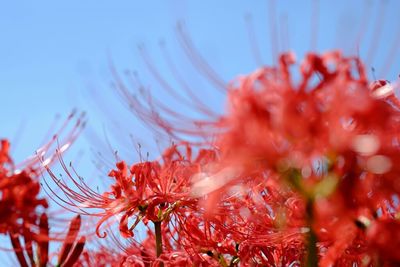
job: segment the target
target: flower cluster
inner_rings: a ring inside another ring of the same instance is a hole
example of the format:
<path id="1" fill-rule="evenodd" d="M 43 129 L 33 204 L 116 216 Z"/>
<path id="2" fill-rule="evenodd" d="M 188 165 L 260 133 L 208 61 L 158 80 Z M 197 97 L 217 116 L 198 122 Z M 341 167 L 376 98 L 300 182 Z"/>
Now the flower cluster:
<path id="1" fill-rule="evenodd" d="M 121 266 L 125 267 L 206 266 L 238 267 L 255 266 L 320 266 L 324 267 L 339 266 L 400 266 L 400 101 L 395 94 L 398 84 L 383 80 L 369 81 L 360 57 L 345 57 L 339 50 L 321 54 L 309 53 L 299 64 L 292 52 L 283 53 L 278 57 L 276 66 L 262 67 L 249 74 L 240 76 L 225 86 L 217 80 L 206 64 L 194 54 L 195 60 L 227 94 L 227 111 L 221 115 L 216 115 L 194 96 L 192 105 L 210 118 L 199 121 L 193 120 L 142 92 L 147 98 L 142 102 L 130 93 L 122 80 L 115 74 L 115 85 L 132 110 L 159 135 L 165 132 L 173 141 L 157 159 L 134 162 L 119 159 L 106 175 L 110 186 L 102 192 L 83 179 L 71 164 L 64 163 L 63 154 L 77 137 L 84 124 L 81 117 L 62 143 L 57 138 L 74 116 L 70 116 L 53 139 L 38 150 L 35 156 L 15 165 L 9 153 L 10 143 L 6 140 L 0 140 L 0 235 L 8 235 L 14 253 L 21 266 L 67 266 Z M 50 199 L 66 210 L 78 214 L 71 220 L 66 233 L 50 233 L 50 222 L 65 219 L 55 218 L 49 207 Z M 172 87 L 164 81 L 143 52 L 152 73 L 172 93 Z M 58 159 L 66 175 L 59 177 L 51 166 Z M 190 49 L 190 43 L 184 36 L 183 46 Z M 50 245 L 59 243 L 61 248 L 56 252 Z M 42 184 L 48 198 L 41 194 Z M 39 180 L 47 173 L 50 179 Z"/>
<path id="2" fill-rule="evenodd" d="M 61 162 L 74 187 L 56 177 L 48 166 L 47 170 L 54 181 L 67 197 L 58 199 L 79 213 L 99 218 L 96 229 L 99 238 L 111 238 L 118 249 L 104 245 L 85 251 L 79 262 L 79 266 L 93 266 L 94 259 L 102 266 L 109 264 L 117 266 L 370 266 L 397 266 L 400 262 L 397 251 L 400 247 L 399 171 L 400 149 L 399 143 L 400 103 L 395 95 L 396 84 L 381 80 L 369 82 L 360 58 L 343 56 L 338 50 L 320 55 L 310 52 L 298 66 L 293 52 L 281 54 L 277 67 L 262 67 L 251 74 L 240 76 L 228 86 L 228 112 L 214 121 L 193 123 L 193 125 L 208 125 L 210 138 L 200 145 L 185 142 L 170 146 L 158 160 L 128 164 L 121 160 L 108 175 L 114 181 L 108 192 L 100 193 L 95 191 Z M 154 112 L 143 109 L 140 113 L 173 136 L 182 128 L 172 125 Z M 146 237 L 140 240 L 133 232 L 139 225 L 147 231 Z M 119 227 L 119 234 L 112 233 L 114 220 Z M 183 133 L 196 134 L 196 130 L 188 128 Z"/>

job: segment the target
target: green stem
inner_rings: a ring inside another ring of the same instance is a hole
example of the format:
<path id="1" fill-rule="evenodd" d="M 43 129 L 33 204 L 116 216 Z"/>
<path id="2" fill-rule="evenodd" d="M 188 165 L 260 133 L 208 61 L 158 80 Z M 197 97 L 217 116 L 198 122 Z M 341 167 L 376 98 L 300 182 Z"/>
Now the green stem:
<path id="1" fill-rule="evenodd" d="M 314 200 L 310 198 L 307 202 L 306 210 L 307 214 L 307 223 L 310 230 L 308 237 L 308 247 L 307 252 L 306 267 L 317 267 L 318 265 L 318 253 L 317 242 L 317 238 L 316 234 L 313 229 L 314 211 Z"/>
<path id="2" fill-rule="evenodd" d="M 156 221 L 158 222 L 154 222 L 155 229 L 156 247 L 156 254 L 158 258 L 162 253 L 162 242 L 161 225 L 161 221 Z M 161 263 L 161 266 L 163 266 L 163 263 Z"/>

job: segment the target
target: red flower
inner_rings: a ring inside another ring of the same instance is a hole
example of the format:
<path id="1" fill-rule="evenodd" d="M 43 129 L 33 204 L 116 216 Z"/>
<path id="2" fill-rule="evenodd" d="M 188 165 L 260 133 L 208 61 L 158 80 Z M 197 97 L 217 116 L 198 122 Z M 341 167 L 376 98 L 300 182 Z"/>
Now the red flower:
<path id="1" fill-rule="evenodd" d="M 97 225 L 96 233 L 100 236 L 105 237 L 106 233 L 100 234 L 99 230 L 102 224 L 107 220 L 115 216 L 121 215 L 120 220 L 120 232 L 125 238 L 133 236 L 133 230 L 140 221 L 169 221 L 171 216 L 183 216 L 187 210 L 196 209 L 197 198 L 192 196 L 191 191 L 191 178 L 196 173 L 209 161 L 213 160 L 215 156 L 211 151 L 201 150 L 196 158 L 192 160 L 192 153 L 190 147 L 186 145 L 183 146 L 186 150 L 184 154 L 174 145 L 165 151 L 160 161 L 151 161 L 134 164 L 130 168 L 122 161 L 116 164 L 117 169 L 110 171 L 109 176 L 115 180 L 115 184 L 111 186 L 111 191 L 103 194 L 98 194 L 85 184 L 78 183 L 72 176 L 61 159 L 61 162 L 68 175 L 81 192 L 74 191 L 61 181 L 48 169 L 50 175 L 58 186 L 62 189 L 70 201 L 60 199 L 64 202 L 72 206 L 89 209 L 103 209 L 103 212 L 92 214 L 101 218 Z M 131 217 L 135 217 L 133 223 L 129 222 Z"/>
<path id="2" fill-rule="evenodd" d="M 13 172 L 13 162 L 8 154 L 9 146 L 9 142 L 5 140 L 1 140 L 0 157 L 0 192 L 1 196 L 0 207 L 0 234 L 14 233 L 12 234 L 18 233 L 23 234 L 24 227 L 28 227 L 32 224 L 35 224 L 38 219 L 38 216 L 36 212 L 38 207 L 47 208 L 48 205 L 46 200 L 38 196 L 40 189 L 39 181 L 35 180 L 37 173 L 33 170 L 28 169 L 17 173 Z"/>
<path id="3" fill-rule="evenodd" d="M 379 219 L 373 222 L 371 226 L 367 230 L 367 239 L 371 250 L 378 253 L 382 260 L 389 260 L 400 264 L 400 257 L 399 253 L 400 245 L 400 221 L 397 219 L 392 219 L 386 218 L 384 219 Z"/>

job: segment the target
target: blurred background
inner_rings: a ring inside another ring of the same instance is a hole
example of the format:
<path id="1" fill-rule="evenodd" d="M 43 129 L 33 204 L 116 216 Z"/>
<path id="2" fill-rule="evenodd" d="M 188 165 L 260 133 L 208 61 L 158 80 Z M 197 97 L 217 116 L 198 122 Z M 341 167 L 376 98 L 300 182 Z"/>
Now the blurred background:
<path id="1" fill-rule="evenodd" d="M 365 0 L 343 1 L 241 1 L 237 0 L 215 1 L 130 1 L 126 0 L 106 1 L 89 1 L 0 1 L 0 137 L 11 139 L 13 157 L 17 163 L 33 153 L 57 128 L 73 109 L 86 112 L 87 126 L 76 143 L 65 157 L 66 161 L 72 161 L 79 174 L 101 185 L 108 168 L 115 162 L 114 152 L 118 151 L 119 157 L 131 163 L 138 160 L 137 143 L 141 144 L 143 153 L 149 152 L 151 157 L 155 158 L 169 140 L 159 140 L 134 117 L 124 101 L 111 84 L 115 79 L 112 70 L 122 76 L 130 71 L 139 77 L 143 88 L 150 91 L 153 96 L 172 109 L 195 117 L 200 116 L 190 104 L 191 99 L 183 87 L 174 77 L 172 70 L 176 69 L 199 99 L 203 100 L 210 110 L 220 112 L 224 111 L 224 96 L 204 73 L 204 68 L 196 58 L 198 53 L 225 83 L 240 75 L 251 72 L 262 65 L 271 65 L 279 52 L 293 50 L 299 60 L 309 51 L 320 52 L 332 49 L 340 49 L 348 55 L 358 55 L 365 60 L 371 78 L 396 80 L 399 73 L 399 63 L 400 31 L 398 24 L 399 0 L 372 1 Z M 152 68 L 156 69 L 163 78 L 176 90 L 176 94 L 171 94 L 154 74 Z M 126 82 L 130 91 L 140 99 L 140 89 Z M 184 48 L 187 40 L 194 44 L 188 49 Z M 183 104 L 180 98 L 185 98 L 187 103 Z M 55 167 L 55 173 L 62 171 Z"/>

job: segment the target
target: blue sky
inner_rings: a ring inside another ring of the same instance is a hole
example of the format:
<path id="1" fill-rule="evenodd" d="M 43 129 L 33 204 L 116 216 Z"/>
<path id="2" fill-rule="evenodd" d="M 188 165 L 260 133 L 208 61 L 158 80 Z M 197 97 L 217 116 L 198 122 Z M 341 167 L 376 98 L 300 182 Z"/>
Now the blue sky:
<path id="1" fill-rule="evenodd" d="M 45 1 L 0 1 L 0 136 L 15 141 L 14 156 L 18 162 L 32 153 L 42 141 L 54 120 L 56 113 L 65 118 L 73 108 L 87 112 L 89 120 L 87 130 L 71 152 L 70 159 L 83 152 L 86 158 L 80 165 L 79 172 L 89 174 L 94 167 L 91 163 L 94 152 L 102 150 L 93 139 L 94 131 L 101 141 L 109 137 L 112 147 L 133 158 L 127 160 L 133 162 L 137 154 L 133 147 L 129 134 L 133 134 L 139 143 L 151 138 L 139 123 L 126 111 L 116 95 L 110 88 L 110 59 L 121 73 L 128 69 L 137 71 L 145 86 L 176 110 L 186 110 L 171 99 L 149 73 L 137 49 L 138 45 L 143 45 L 153 60 L 154 66 L 174 84 L 168 68 L 163 59 L 159 44 L 160 40 L 166 43 L 169 53 L 180 71 L 196 90 L 196 94 L 207 102 L 210 107 L 217 110 L 223 110 L 223 98 L 207 80 L 196 72 L 178 41 L 176 23 L 182 20 L 197 49 L 226 82 L 240 74 L 250 72 L 259 66 L 252 56 L 252 48 L 244 17 L 251 14 L 254 34 L 263 64 L 271 64 L 272 47 L 276 46 L 281 51 L 288 48 L 296 52 L 299 58 L 312 48 L 321 51 L 340 48 L 347 54 L 354 54 L 358 50 L 363 59 L 371 58 L 368 66 L 376 67 L 378 78 L 395 80 L 399 72 L 399 54 L 389 52 L 399 30 L 397 13 L 400 8 L 400 1 L 319 1 L 317 17 L 313 13 L 313 1 L 276 1 L 276 10 L 271 12 L 269 1 L 177 1 L 130 1 L 126 0 L 106 1 L 93 0 Z M 388 54 L 393 58 L 394 65 L 381 77 L 380 72 L 383 68 Z M 275 30 L 270 29 L 274 18 L 276 26 Z M 358 36 L 362 36 L 359 47 L 356 41 Z M 368 51 L 374 51 L 369 58 Z"/>
<path id="2" fill-rule="evenodd" d="M 39 145 L 57 113 L 65 116 L 74 107 L 88 112 L 90 123 L 101 136 L 110 130 L 110 120 L 99 109 L 113 108 L 119 103 L 108 86 L 111 80 L 109 66 L 110 58 L 121 72 L 126 69 L 137 70 L 145 84 L 152 88 L 156 95 L 162 91 L 152 77 L 146 76 L 146 68 L 137 49 L 138 44 L 143 44 L 153 58 L 154 64 L 163 74 L 169 71 L 163 63 L 158 43 L 163 39 L 167 45 L 171 56 L 181 70 L 186 71 L 190 65 L 177 39 L 176 28 L 177 21 L 184 21 L 196 47 L 209 63 L 227 82 L 239 74 L 249 72 L 258 67 L 252 56 L 245 19 L 245 14 L 252 14 L 256 42 L 261 52 L 263 64 L 271 64 L 271 46 L 275 44 L 283 49 L 290 48 L 300 56 L 312 48 L 311 39 L 316 38 L 316 48 L 320 51 L 338 47 L 352 53 L 356 51 L 355 41 L 361 29 L 366 30 L 360 48 L 361 57 L 366 57 L 369 49 L 377 51 L 372 63 L 377 70 L 382 69 L 382 64 L 398 31 L 395 11 L 399 10 L 400 2 L 396 1 L 319 1 L 319 16 L 313 16 L 313 1 L 276 1 L 276 10 L 270 13 L 269 1 L 79 1 L 0 1 L 0 92 L 3 100 L 0 108 L 1 136 L 19 140 L 14 152 L 17 159 L 22 159 Z M 200 96 L 207 98 L 211 106 L 223 107 L 223 97 L 214 96 L 214 90 L 210 84 L 193 78 L 193 82 L 201 84 Z M 275 16 L 277 28 L 271 32 L 271 14 Z M 385 78 L 391 80 L 397 76 L 393 67 Z M 131 116 L 116 110 L 110 117 Z M 101 107 L 94 99 L 93 93 L 104 102 Z M 380 11 L 381 2 L 386 2 L 385 12 Z M 126 135 L 136 129 L 133 122 Z M 379 25 L 380 35 L 376 36 L 375 25 Z M 363 9 L 367 9 L 367 19 L 363 20 Z M 286 31 L 288 37 L 281 41 Z"/>

